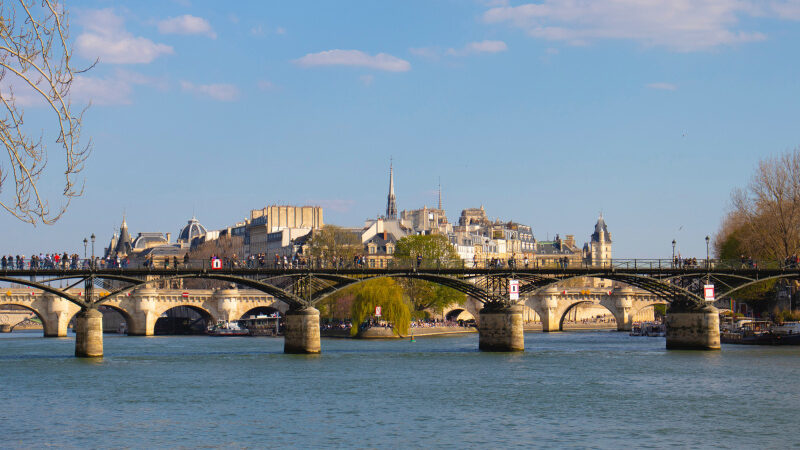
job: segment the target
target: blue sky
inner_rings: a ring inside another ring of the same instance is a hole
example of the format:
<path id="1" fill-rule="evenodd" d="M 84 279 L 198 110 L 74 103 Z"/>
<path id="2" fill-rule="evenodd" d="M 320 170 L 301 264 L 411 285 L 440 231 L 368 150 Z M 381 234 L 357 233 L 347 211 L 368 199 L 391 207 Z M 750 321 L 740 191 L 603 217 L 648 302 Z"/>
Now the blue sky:
<path id="1" fill-rule="evenodd" d="M 5 253 L 82 249 L 81 240 L 94 231 L 101 248 L 126 214 L 131 231 L 177 232 L 194 213 L 207 228 L 222 228 L 246 217 L 250 210 L 270 204 L 319 204 L 325 207 L 325 222 L 354 227 L 385 210 L 389 158 L 393 156 L 399 209 L 434 206 L 439 178 L 449 219 L 456 221 L 462 208 L 485 206 L 490 217 L 529 223 L 538 239 L 573 233 L 580 243 L 586 241 L 601 210 L 614 239 L 614 257 L 670 257 L 672 238 L 683 255 L 705 256 L 704 236 L 714 234 L 729 204 L 731 189 L 746 185 L 759 159 L 795 148 L 799 144 L 796 107 L 800 92 L 800 1 L 709 0 L 469 1 L 218 2 L 188 1 L 68 1 L 76 59 L 85 64 L 99 58 L 97 66 L 77 80 L 72 92 L 76 102 L 93 101 L 84 119 L 84 133 L 93 139 L 94 152 L 84 172 L 85 193 L 56 225 L 32 227 L 0 214 Z M 28 126 L 47 127 L 45 113 L 31 106 Z M 54 153 L 48 166 L 58 181 L 58 153 Z"/>

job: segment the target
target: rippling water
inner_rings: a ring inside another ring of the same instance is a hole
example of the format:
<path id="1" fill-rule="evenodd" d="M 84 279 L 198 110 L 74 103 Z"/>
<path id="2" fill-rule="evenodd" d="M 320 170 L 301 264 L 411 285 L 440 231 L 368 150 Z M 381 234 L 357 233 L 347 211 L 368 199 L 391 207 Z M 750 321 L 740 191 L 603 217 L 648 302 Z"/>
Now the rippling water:
<path id="1" fill-rule="evenodd" d="M 722 352 L 665 351 L 663 338 L 637 338 L 614 332 L 527 333 L 525 354 L 494 354 L 477 352 L 477 335 L 384 342 L 324 339 L 322 356 L 283 355 L 281 338 L 137 337 L 105 335 L 105 358 L 99 362 L 73 358 L 73 339 L 42 339 L 40 333 L 14 333 L 0 337 L 0 377 L 4 397 L 0 413 L 4 447 L 263 447 L 267 446 L 320 447 L 586 447 L 787 447 L 796 444 L 798 394 L 795 382 L 800 371 L 800 348 L 780 347 L 723 346 Z"/>

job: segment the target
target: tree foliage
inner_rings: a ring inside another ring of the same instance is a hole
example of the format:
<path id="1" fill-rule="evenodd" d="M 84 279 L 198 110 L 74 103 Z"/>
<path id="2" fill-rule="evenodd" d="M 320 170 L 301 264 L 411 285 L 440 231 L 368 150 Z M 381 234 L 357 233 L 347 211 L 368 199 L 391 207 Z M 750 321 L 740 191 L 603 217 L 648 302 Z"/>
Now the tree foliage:
<path id="1" fill-rule="evenodd" d="M 70 91 L 78 71 L 73 65 L 71 49 L 68 43 L 69 25 L 67 13 L 60 2 L 52 0 L 5 0 L 0 3 L 0 112 L 0 142 L 4 145 L 9 159 L 6 164 L 0 164 L 0 195 L 0 206 L 20 220 L 33 224 L 39 222 L 47 224 L 54 223 L 63 215 L 72 199 L 83 194 L 83 186 L 76 186 L 74 178 L 82 170 L 90 152 L 90 145 L 81 142 L 83 108 L 74 109 L 70 99 Z M 24 124 L 24 105 L 43 105 L 51 115 L 50 129 L 55 130 L 55 141 L 64 159 L 60 205 L 51 211 L 47 195 L 40 187 L 39 183 L 47 162 L 47 148 L 42 137 L 30 132 Z"/>
<path id="2" fill-rule="evenodd" d="M 457 304 L 461 305 L 466 299 L 466 295 L 452 288 L 423 280 L 411 279 L 401 279 L 399 282 L 403 288 L 406 295 L 414 311 L 418 311 L 431 310 L 435 311 L 440 310 L 449 305 L 453 304 Z"/>
<path id="3" fill-rule="evenodd" d="M 354 297 L 351 307 L 351 317 L 353 325 L 351 332 L 354 336 L 358 331 L 358 325 L 374 315 L 376 306 L 382 306 L 382 317 L 393 325 L 394 334 L 403 335 L 407 334 L 410 322 L 410 311 L 408 305 L 404 302 L 402 288 L 392 278 L 379 278 L 360 283 L 348 289 Z"/>
<path id="4" fill-rule="evenodd" d="M 319 261 L 323 261 L 331 264 L 338 260 L 343 261 L 347 263 L 353 260 L 354 256 L 359 255 L 363 252 L 363 248 L 359 234 L 347 229 L 333 225 L 326 225 L 320 230 L 315 230 L 312 235 L 310 242 L 310 252 L 312 257 Z"/>
<path id="5" fill-rule="evenodd" d="M 461 266 L 461 261 L 458 254 L 445 235 L 413 235 L 407 236 L 399 240 L 395 248 L 394 258 L 401 264 L 405 266 L 416 265 L 417 256 L 422 256 L 422 267 L 457 267 Z"/>
<path id="6" fill-rule="evenodd" d="M 732 195 L 732 211 L 725 217 L 715 240 L 715 253 L 719 256 L 729 256 L 738 251 L 740 255 L 764 259 L 782 259 L 797 253 L 800 248 L 800 148 L 778 156 L 767 158 L 759 162 L 758 166 L 747 188 L 735 190 Z"/>

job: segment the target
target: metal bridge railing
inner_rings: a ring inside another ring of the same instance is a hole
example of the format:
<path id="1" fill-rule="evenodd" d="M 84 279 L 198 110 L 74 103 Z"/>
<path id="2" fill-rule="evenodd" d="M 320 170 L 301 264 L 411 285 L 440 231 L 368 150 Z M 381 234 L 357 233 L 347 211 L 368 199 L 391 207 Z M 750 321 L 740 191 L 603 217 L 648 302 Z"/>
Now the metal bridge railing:
<path id="1" fill-rule="evenodd" d="M 534 258 L 482 259 L 464 260 L 460 259 L 392 258 L 367 254 L 347 260 L 340 258 L 295 258 L 291 259 L 217 258 L 192 259 L 178 258 L 163 258 L 141 261 L 96 258 L 93 262 L 89 259 L 73 260 L 57 264 L 5 257 L 0 270 L 51 271 L 62 271 L 85 270 L 91 268 L 124 271 L 128 269 L 152 270 L 187 269 L 209 270 L 220 269 L 302 269 L 306 270 L 321 269 L 327 270 L 350 269 L 408 269 L 467 269 L 524 270 L 546 269 L 552 270 L 597 269 L 601 270 L 616 269 L 639 270 L 719 270 L 744 269 L 800 270 L 800 264 L 792 260 L 755 260 L 747 258 L 731 260 L 686 258 L 676 259 L 612 259 L 598 263 L 590 263 L 584 260 L 569 259 L 565 256 L 538 255 Z"/>

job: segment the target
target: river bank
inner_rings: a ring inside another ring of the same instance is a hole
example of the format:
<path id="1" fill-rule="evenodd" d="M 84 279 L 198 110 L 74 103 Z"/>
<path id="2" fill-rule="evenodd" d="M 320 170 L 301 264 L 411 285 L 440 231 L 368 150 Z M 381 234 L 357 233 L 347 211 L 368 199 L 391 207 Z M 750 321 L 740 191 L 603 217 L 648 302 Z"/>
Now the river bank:
<path id="1" fill-rule="evenodd" d="M 477 333 L 477 329 L 472 327 L 433 326 L 435 327 L 424 327 L 410 328 L 408 335 L 397 336 L 390 327 L 374 327 L 364 330 L 354 337 L 350 335 L 350 329 L 333 329 L 321 330 L 321 337 L 333 338 L 360 339 L 398 339 L 407 338 L 411 336 L 420 337 L 454 335 Z M 566 323 L 562 325 L 565 331 L 616 330 L 616 324 L 612 323 Z M 524 325 L 524 333 L 542 333 L 542 323 L 528 323 Z"/>

